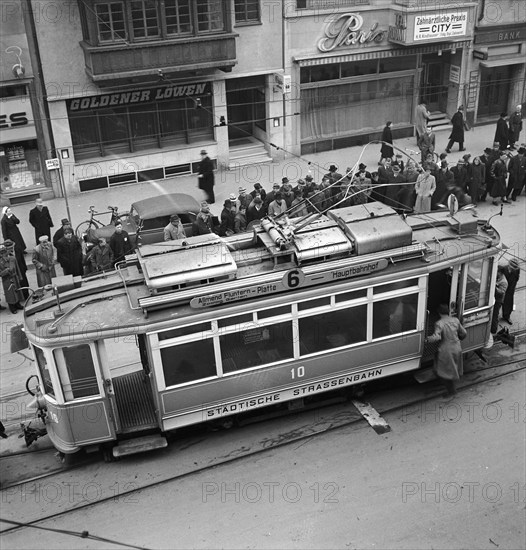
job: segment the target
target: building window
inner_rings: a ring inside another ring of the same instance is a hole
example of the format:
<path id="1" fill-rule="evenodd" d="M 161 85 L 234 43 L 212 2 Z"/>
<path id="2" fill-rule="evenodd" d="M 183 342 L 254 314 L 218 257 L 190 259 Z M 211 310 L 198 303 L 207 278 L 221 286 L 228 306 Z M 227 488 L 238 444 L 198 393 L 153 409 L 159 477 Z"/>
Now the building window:
<path id="1" fill-rule="evenodd" d="M 108 42 L 120 42 L 126 40 L 127 36 L 124 15 L 124 6 L 123 2 L 110 2 L 112 3 L 96 4 L 95 7 L 99 42 L 103 43 Z"/>
<path id="2" fill-rule="evenodd" d="M 138 39 L 145 38 L 156 38 L 160 36 L 160 32 L 157 9 L 157 4 L 155 0 L 133 0 L 130 4 L 133 33 L 134 38 Z"/>
<path id="3" fill-rule="evenodd" d="M 197 14 L 197 22 L 198 32 L 212 32 L 222 30 L 224 28 L 222 0 L 197 0 L 196 8 Z"/>
<path id="4" fill-rule="evenodd" d="M 235 0 L 235 20 L 236 24 L 260 22 L 260 0 Z"/>
<path id="5" fill-rule="evenodd" d="M 190 0 L 165 0 L 165 18 L 167 35 L 177 35 L 188 34 L 192 32 Z"/>

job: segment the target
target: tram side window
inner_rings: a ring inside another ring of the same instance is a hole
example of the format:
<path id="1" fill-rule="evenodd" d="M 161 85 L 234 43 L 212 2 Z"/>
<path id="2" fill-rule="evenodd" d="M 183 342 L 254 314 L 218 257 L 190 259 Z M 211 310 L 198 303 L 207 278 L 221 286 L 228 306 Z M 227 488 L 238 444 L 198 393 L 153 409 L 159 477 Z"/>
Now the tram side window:
<path id="1" fill-rule="evenodd" d="M 54 354 L 62 384 L 66 400 L 82 398 L 100 394 L 91 349 L 88 344 L 82 344 L 80 345 L 66 347 L 58 350 L 54 350 Z"/>
<path id="2" fill-rule="evenodd" d="M 43 386 L 43 390 L 45 394 L 55 397 L 55 395 L 46 359 L 44 353 L 42 349 L 34 346 L 34 350 L 36 359 L 41 376 L 40 377 Z"/>
<path id="3" fill-rule="evenodd" d="M 299 319 L 300 349 L 301 355 L 317 352 L 365 341 L 367 328 L 367 305 L 362 305 L 352 308 L 339 310 Z"/>
<path id="4" fill-rule="evenodd" d="M 411 294 L 380 301 L 374 302 L 373 307 L 373 338 L 380 338 L 416 329 L 417 317 L 418 294 Z"/>
<path id="5" fill-rule="evenodd" d="M 271 325 L 252 328 L 233 333 L 220 336 L 220 343 L 223 368 L 223 372 L 227 373 L 275 362 L 293 357 L 292 323 L 288 321 Z"/>
<path id="6" fill-rule="evenodd" d="M 211 338 L 162 348 L 160 350 L 165 383 L 167 387 L 188 382 L 196 381 L 205 378 L 211 377 L 216 375 L 216 367 L 213 344 L 213 340 Z"/>

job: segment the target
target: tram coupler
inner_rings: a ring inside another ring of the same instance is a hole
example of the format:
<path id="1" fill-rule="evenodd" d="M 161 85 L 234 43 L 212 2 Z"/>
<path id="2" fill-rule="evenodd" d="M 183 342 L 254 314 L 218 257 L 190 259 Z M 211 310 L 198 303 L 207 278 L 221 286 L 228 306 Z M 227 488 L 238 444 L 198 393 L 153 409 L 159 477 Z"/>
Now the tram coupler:
<path id="1" fill-rule="evenodd" d="M 25 423 L 21 423 L 21 427 L 23 431 L 23 436 L 25 440 L 26 447 L 28 447 L 35 441 L 39 438 L 47 434 L 47 430 L 45 427 L 41 428 L 35 428 L 31 427 L 31 421 L 26 425 Z"/>

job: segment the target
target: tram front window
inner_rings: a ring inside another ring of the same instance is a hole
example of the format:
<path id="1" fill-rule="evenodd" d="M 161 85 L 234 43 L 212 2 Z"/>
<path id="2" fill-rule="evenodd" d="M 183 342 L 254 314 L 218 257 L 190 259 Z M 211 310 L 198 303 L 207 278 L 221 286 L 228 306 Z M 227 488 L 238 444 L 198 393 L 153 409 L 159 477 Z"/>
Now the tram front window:
<path id="1" fill-rule="evenodd" d="M 60 378 L 66 401 L 81 398 L 99 395 L 99 390 L 91 348 L 88 344 L 82 344 L 54 350 L 54 357 L 57 364 L 57 368 Z"/>
<path id="2" fill-rule="evenodd" d="M 44 353 L 42 349 L 34 346 L 34 350 L 36 359 L 40 373 L 40 377 L 43 388 L 43 393 L 55 397 L 55 395 L 52 383 L 51 378 L 46 359 Z"/>

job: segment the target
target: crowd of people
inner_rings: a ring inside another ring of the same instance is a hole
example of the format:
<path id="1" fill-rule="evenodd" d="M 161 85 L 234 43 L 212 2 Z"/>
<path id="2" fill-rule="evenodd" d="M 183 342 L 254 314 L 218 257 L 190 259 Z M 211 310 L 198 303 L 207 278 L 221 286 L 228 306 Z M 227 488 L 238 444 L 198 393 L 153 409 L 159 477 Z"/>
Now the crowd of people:
<path id="1" fill-rule="evenodd" d="M 107 243 L 105 238 L 101 237 L 96 244 L 79 239 L 75 234 L 69 219 L 65 218 L 61 220 L 61 225 L 51 237 L 51 231 L 54 225 L 49 209 L 43 203 L 42 198 L 37 198 L 34 207 L 29 214 L 29 223 L 34 228 L 35 244 L 32 248 L 32 262 L 36 269 L 37 286 L 40 288 L 50 284 L 53 278 L 57 276 L 56 265 L 60 265 L 64 275 L 83 276 L 113 269 L 116 262 L 123 260 L 125 255 L 134 252 L 129 237 L 119 221 L 115 225 L 115 230 Z M 28 247 L 19 229 L 20 221 L 11 207 L 3 207 L 1 225 L 3 241 L 0 245 L 0 273 L 6 302 L 12 314 L 23 308 L 20 303 L 28 297 L 29 285 L 26 274 L 27 268 L 25 257 Z M 0 310 L 4 310 L 6 306 L 0 305 Z"/>

